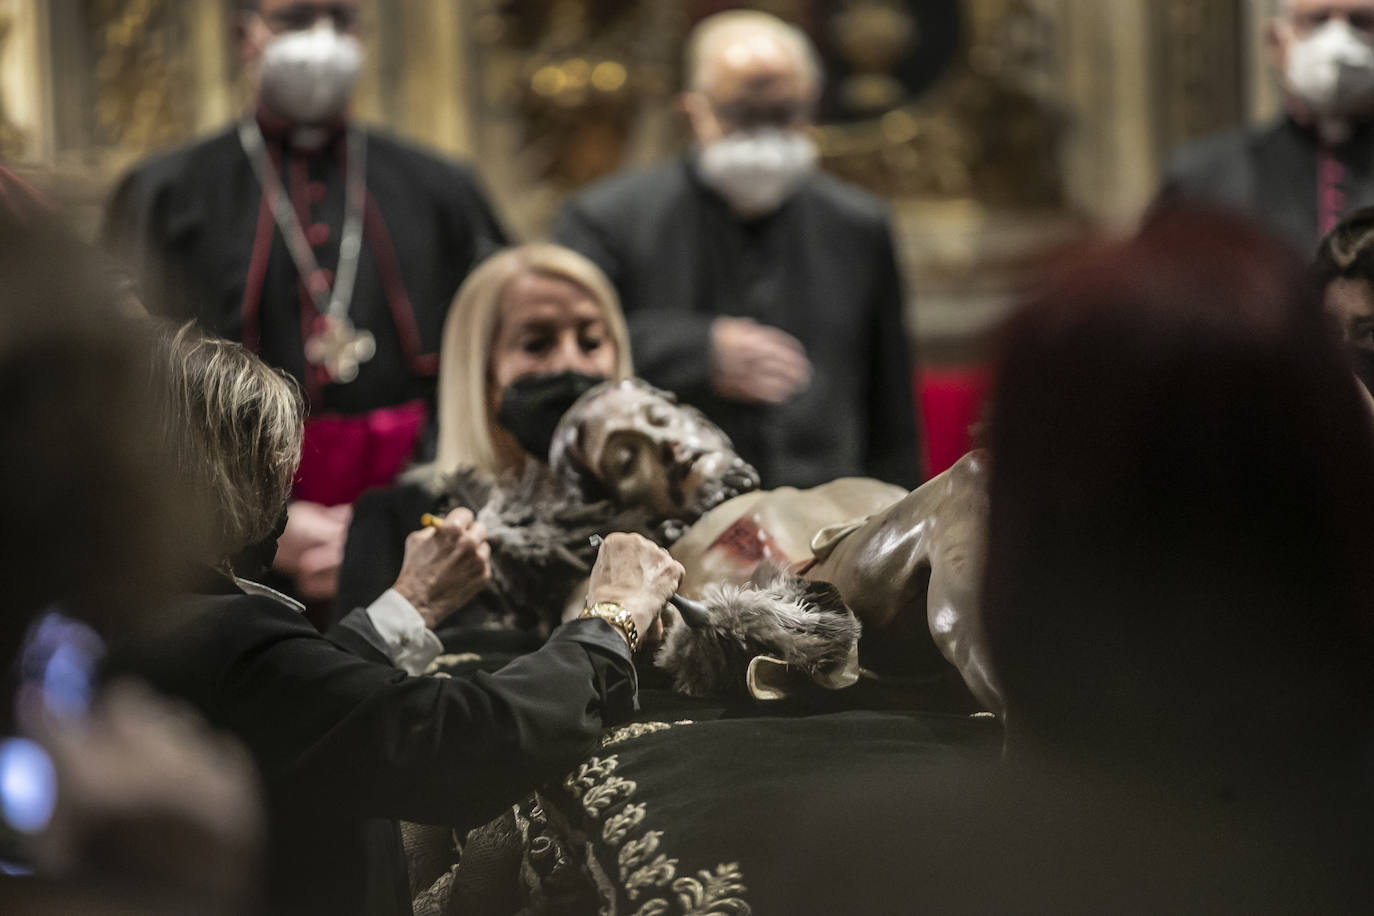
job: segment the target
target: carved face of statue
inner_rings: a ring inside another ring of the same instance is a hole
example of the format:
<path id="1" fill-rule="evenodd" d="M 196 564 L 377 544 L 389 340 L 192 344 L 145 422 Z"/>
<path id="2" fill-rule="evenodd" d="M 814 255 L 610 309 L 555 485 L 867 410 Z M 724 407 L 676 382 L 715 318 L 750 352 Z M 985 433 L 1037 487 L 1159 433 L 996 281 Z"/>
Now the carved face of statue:
<path id="1" fill-rule="evenodd" d="M 552 469 L 562 477 L 593 485 L 624 506 L 640 506 L 661 518 L 691 519 L 726 499 L 758 487 L 758 473 L 735 453 L 729 437 L 696 409 L 676 402 L 676 398 L 637 379 L 606 383 L 587 392 L 567 412 L 555 432 L 550 455 Z"/>

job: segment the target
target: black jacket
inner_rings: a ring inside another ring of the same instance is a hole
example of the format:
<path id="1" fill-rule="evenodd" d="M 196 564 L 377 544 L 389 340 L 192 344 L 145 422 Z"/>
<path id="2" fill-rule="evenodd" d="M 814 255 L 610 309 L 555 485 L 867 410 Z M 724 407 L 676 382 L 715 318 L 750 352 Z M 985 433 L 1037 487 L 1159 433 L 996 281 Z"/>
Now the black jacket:
<path id="1" fill-rule="evenodd" d="M 1292 244 L 1301 256 L 1310 258 L 1322 236 L 1319 224 L 1318 183 L 1319 163 L 1324 147 L 1315 131 L 1286 118 L 1263 127 L 1239 130 L 1206 138 L 1180 150 L 1167 169 L 1161 200 L 1191 199 L 1211 202 L 1254 215 Z M 1374 203 L 1374 124 L 1359 127 L 1346 143 L 1326 149 L 1344 174 L 1339 186 L 1344 199 L 1343 214 Z"/>
<path id="2" fill-rule="evenodd" d="M 185 599 L 169 617 L 177 623 L 163 636 L 126 648 L 122 662 L 165 692 L 191 701 L 214 725 L 236 735 L 250 750 L 264 779 L 270 819 L 269 880 L 272 902 L 281 912 L 385 914 L 410 912 L 407 878 L 394 819 L 457 825 L 461 830 L 487 821 L 540 783 L 562 776 L 593 748 L 602 725 L 631 711 L 637 681 L 624 641 L 604 622 L 583 619 L 560 628 L 540 650 L 518 659 L 496 673 L 449 679 L 409 676 L 389 664 L 363 614 L 321 636 L 299 613 L 269 598 L 245 594 L 225 578 L 208 591 Z"/>
<path id="3" fill-rule="evenodd" d="M 347 536 L 335 602 L 333 620 L 340 620 L 354 609 L 367 606 L 393 585 L 402 568 L 406 538 L 411 532 L 421 529 L 421 515 L 441 512 L 446 499 L 421 483 L 402 482 L 392 486 L 368 490 L 356 501 Z"/>
<path id="4" fill-rule="evenodd" d="M 912 365 L 902 319 L 903 299 L 885 207 L 876 198 L 824 174 L 811 175 L 778 211 L 755 221 L 741 221 L 717 195 L 701 184 L 688 157 L 609 178 L 570 200 L 555 226 L 555 240 L 586 254 L 606 272 L 617 289 L 629 321 L 637 372 L 701 409 L 731 436 L 740 454 L 758 468 L 765 486 L 813 486 L 841 476 L 866 475 L 911 487 L 919 483 L 919 460 L 912 390 Z M 749 406 L 717 397 L 710 385 L 710 324 L 719 315 L 749 317 L 792 333 L 802 342 L 816 372 L 810 387 L 784 406 Z"/>

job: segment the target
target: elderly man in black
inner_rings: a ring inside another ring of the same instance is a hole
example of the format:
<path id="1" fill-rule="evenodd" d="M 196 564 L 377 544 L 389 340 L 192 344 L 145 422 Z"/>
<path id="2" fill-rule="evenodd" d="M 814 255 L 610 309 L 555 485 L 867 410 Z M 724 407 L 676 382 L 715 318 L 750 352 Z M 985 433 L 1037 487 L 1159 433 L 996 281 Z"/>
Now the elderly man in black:
<path id="1" fill-rule="evenodd" d="M 1300 254 L 1306 257 L 1346 213 L 1374 203 L 1374 0 L 1282 0 L 1280 14 L 1269 21 L 1267 35 L 1269 60 L 1282 79 L 1285 96 L 1285 113 L 1272 123 L 1206 138 L 1180 151 L 1167 170 L 1163 196 L 1199 199 L 1221 203 L 1257 216 L 1293 244 Z"/>
<path id="2" fill-rule="evenodd" d="M 644 378 L 697 406 L 729 434 L 740 454 L 760 471 L 765 486 L 813 486 L 842 476 L 871 476 L 908 487 L 917 484 L 919 466 L 910 359 L 902 318 L 902 293 L 885 208 L 872 196 L 815 171 L 816 152 L 806 133 L 822 79 L 814 50 L 800 31 L 762 12 L 734 11 L 707 18 L 691 37 L 687 55 L 688 90 L 682 97 L 696 141 L 693 151 L 647 170 L 614 176 L 573 198 L 554 227 L 556 240 L 591 257 L 615 283 L 627 315 L 638 371 Z"/>

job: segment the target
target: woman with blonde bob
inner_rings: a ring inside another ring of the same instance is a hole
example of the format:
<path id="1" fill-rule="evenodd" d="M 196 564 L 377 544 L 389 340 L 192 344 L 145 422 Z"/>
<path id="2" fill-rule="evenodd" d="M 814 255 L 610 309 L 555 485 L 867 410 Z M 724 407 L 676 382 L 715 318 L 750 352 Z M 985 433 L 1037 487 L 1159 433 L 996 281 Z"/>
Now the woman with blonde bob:
<path id="1" fill-rule="evenodd" d="M 615 289 L 599 268 L 580 254 L 556 244 L 536 243 L 505 249 L 478 265 L 459 289 L 444 328 L 438 391 L 438 442 L 435 462 L 413 469 L 398 485 L 366 493 L 356 504 L 342 568 L 336 618 L 369 603 L 387 588 L 400 566 L 406 536 L 420 525 L 421 515 L 461 502 L 448 485 L 458 472 L 494 477 L 521 475 L 532 461 L 546 461 L 554 424 L 577 397 L 601 380 L 632 376 L 629 336 Z M 491 610 L 475 606 L 454 616 L 457 624 L 482 623 Z"/>
<path id="2" fill-rule="evenodd" d="M 486 260 L 470 275 L 459 290 L 443 331 L 438 399 L 438 449 L 433 468 L 443 475 L 464 466 L 495 474 L 522 468 L 528 456 L 510 432 L 496 421 L 505 387 L 518 379 L 579 369 L 610 379 L 632 376 L 629 337 L 617 294 L 603 272 L 583 255 L 558 245 L 539 243 L 507 249 Z M 561 330 L 573 333 L 561 339 L 556 335 Z"/>

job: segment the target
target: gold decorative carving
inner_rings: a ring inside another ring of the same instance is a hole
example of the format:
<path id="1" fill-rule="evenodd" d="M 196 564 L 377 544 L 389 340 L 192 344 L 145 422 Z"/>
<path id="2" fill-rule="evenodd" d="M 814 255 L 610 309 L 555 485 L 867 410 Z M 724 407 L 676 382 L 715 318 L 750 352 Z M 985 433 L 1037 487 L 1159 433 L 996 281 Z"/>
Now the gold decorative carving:
<path id="1" fill-rule="evenodd" d="M 806 26 L 838 66 L 834 95 L 840 107 L 861 119 L 821 124 L 815 132 L 826 169 L 889 198 L 966 201 L 983 206 L 1022 209 L 1054 208 L 1062 204 L 1057 148 L 1063 123 L 1051 63 L 1056 55 L 1053 0 L 963 0 L 964 39 L 947 74 L 926 92 L 902 82 L 895 69 L 922 40 L 933 40 L 922 19 L 922 4 L 905 0 L 847 0 L 829 5 L 793 0 L 754 5 Z M 483 160 L 499 160 L 487 170 L 521 220 L 538 229 L 564 193 L 634 161 L 647 161 L 668 153 L 679 133 L 665 129 L 678 81 L 681 47 L 693 22 L 722 5 L 708 2 L 657 4 L 613 0 L 479 0 L 472 24 L 479 70 Z"/>
<path id="2" fill-rule="evenodd" d="M 564 190 L 585 184 L 620 167 L 638 116 L 646 102 L 661 103 L 671 91 L 677 54 L 665 52 L 661 19 L 667 6 L 621 0 L 544 0 L 516 3 L 505 0 L 484 0 L 473 30 L 486 61 L 483 97 L 489 111 L 510 110 L 518 117 L 523 171 L 531 178 Z"/>
<path id="3" fill-rule="evenodd" d="M 920 27 L 916 17 L 897 0 L 848 0 L 833 18 L 836 45 L 853 66 L 853 72 L 844 78 L 837 91 L 846 109 L 881 114 L 907 102 L 907 88 L 891 74 L 893 68 L 917 42 Z"/>
<path id="4" fill-rule="evenodd" d="M 919 22 L 899 26 L 898 5 L 867 0 L 852 5 L 846 15 L 869 18 L 867 25 L 839 24 L 841 51 L 859 57 L 857 68 L 875 100 L 884 93 L 900 103 L 857 123 L 823 124 L 815 131 L 826 169 L 885 196 L 969 200 L 991 206 L 1034 209 L 1058 206 L 1062 196 L 1057 173 L 1056 148 L 1060 125 L 1045 71 L 1053 54 L 1053 32 L 1049 18 L 1030 0 L 972 0 L 964 4 L 966 38 L 953 68 L 932 91 L 918 99 L 899 98 L 900 83 L 879 83 L 875 66 L 894 59 L 896 38 L 886 44 L 846 37 L 852 33 L 868 36 L 885 29 L 897 35 L 915 36 Z"/>
<path id="5" fill-rule="evenodd" d="M 186 45 L 182 17 L 185 5 L 167 0 L 86 0 L 88 21 L 96 50 L 95 87 L 95 113 L 98 126 L 115 146 L 139 151 L 168 145 L 187 138 L 192 130 L 191 101 L 182 90 L 188 84 L 190 74 L 180 50 Z"/>

